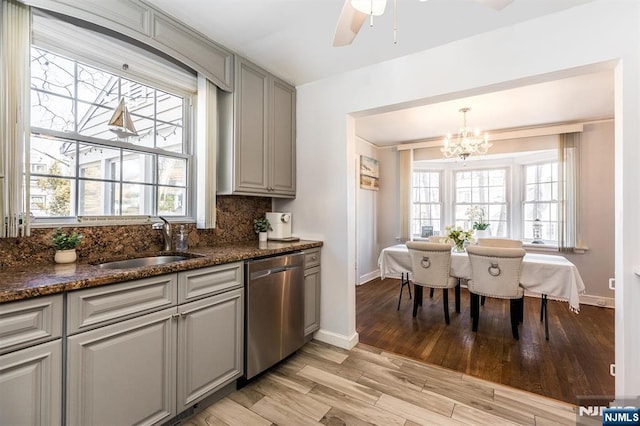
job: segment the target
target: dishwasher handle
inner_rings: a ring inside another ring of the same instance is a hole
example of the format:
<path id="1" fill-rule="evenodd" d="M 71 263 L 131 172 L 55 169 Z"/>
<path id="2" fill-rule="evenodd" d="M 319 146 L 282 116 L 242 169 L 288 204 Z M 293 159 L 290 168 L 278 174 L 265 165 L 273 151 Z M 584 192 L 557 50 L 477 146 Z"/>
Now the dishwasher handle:
<path id="1" fill-rule="evenodd" d="M 261 270 L 251 273 L 250 278 L 252 280 L 259 279 L 265 277 L 297 268 L 300 266 L 294 265 L 288 265 L 286 266 L 282 266 L 269 269 Z"/>

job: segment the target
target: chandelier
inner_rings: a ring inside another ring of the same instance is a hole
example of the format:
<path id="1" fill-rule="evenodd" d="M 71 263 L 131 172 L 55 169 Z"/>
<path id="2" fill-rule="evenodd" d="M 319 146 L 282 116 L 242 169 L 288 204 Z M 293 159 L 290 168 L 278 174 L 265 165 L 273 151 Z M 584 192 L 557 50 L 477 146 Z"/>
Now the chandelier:
<path id="1" fill-rule="evenodd" d="M 458 111 L 462 112 L 464 117 L 463 127 L 460 128 L 456 140 L 452 139 L 451 134 L 448 134 L 444 140 L 444 145 L 441 151 L 447 159 L 456 156 L 461 159 L 466 160 L 466 158 L 473 154 L 485 154 L 492 145 L 488 140 L 490 136 L 486 132 L 482 138 L 479 129 L 472 130 L 467 126 L 466 113 L 471 109 L 465 106 Z"/>

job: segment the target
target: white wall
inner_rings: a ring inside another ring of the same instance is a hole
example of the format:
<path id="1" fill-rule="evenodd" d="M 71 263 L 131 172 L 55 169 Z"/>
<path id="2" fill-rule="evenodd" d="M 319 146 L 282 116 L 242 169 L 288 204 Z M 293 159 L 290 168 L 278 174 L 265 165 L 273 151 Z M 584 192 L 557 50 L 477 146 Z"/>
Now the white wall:
<path id="1" fill-rule="evenodd" d="M 360 188 L 359 184 L 356 184 L 356 192 L 357 196 L 356 207 L 357 219 L 356 217 L 357 257 L 356 272 L 357 270 L 357 284 L 362 284 L 376 278 L 378 274 L 377 258 L 379 253 L 378 248 L 378 228 L 379 228 L 377 211 L 378 207 L 378 195 L 379 191 L 364 189 Z M 378 148 L 363 139 L 357 138 L 356 143 L 356 158 L 357 164 L 354 179 L 358 180 L 360 156 L 363 155 L 371 158 L 378 159 Z"/>
<path id="2" fill-rule="evenodd" d="M 398 214 L 400 203 L 399 182 L 400 178 L 399 157 L 397 149 L 393 148 L 384 148 L 378 150 L 378 157 L 380 164 L 380 172 L 384 179 L 381 179 L 380 185 L 378 211 L 378 221 L 379 225 L 378 234 L 379 236 L 377 249 L 378 253 L 384 248 L 398 243 L 398 239 L 400 236 L 400 215 Z"/>
<path id="3" fill-rule="evenodd" d="M 640 5 L 634 1 L 596 1 L 548 16 L 429 50 L 298 87 L 297 123 L 298 161 L 298 195 L 294 201 L 277 201 L 275 205 L 295 214 L 295 232 L 299 235 L 323 239 L 321 328 L 315 337 L 347 348 L 357 342 L 355 327 L 355 179 L 355 156 L 354 125 L 349 113 L 421 99 L 453 99 L 477 92 L 487 92 L 542 80 L 547 80 L 575 74 L 573 68 L 614 61 L 616 68 L 616 231 L 616 394 L 621 395 L 640 395 L 640 365 L 637 361 L 640 345 L 637 327 L 640 321 L 640 277 L 633 274 L 633 268 L 640 263 L 640 170 L 637 165 L 640 161 Z M 474 63 L 472 71 L 463 63 Z"/>

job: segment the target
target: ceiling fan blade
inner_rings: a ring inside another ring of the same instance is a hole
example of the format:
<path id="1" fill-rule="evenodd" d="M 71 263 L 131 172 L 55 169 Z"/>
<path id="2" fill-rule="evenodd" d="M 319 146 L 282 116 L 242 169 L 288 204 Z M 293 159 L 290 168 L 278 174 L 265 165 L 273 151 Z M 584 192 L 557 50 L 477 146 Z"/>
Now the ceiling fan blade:
<path id="1" fill-rule="evenodd" d="M 352 43 L 368 15 L 353 8 L 351 4 L 350 0 L 345 0 L 345 2 L 337 24 L 334 36 L 333 46 L 335 47 L 348 45 Z"/>
<path id="2" fill-rule="evenodd" d="M 492 8 L 496 10 L 501 10 L 512 2 L 514 0 L 476 0 L 476 1 Z"/>

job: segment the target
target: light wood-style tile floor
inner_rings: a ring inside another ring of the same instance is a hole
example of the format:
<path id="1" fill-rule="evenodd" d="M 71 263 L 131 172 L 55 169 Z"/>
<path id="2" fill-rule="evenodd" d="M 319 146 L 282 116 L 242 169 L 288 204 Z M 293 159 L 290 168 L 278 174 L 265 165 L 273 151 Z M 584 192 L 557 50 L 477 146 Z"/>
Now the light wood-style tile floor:
<path id="1" fill-rule="evenodd" d="M 197 426 L 220 425 L 362 425 L 366 424 L 389 425 L 553 425 L 557 424 L 576 425 L 576 406 L 506 386 L 489 382 L 437 366 L 426 364 L 361 344 L 349 351 L 313 340 L 284 362 L 246 386 L 182 422 L 181 425 Z"/>

